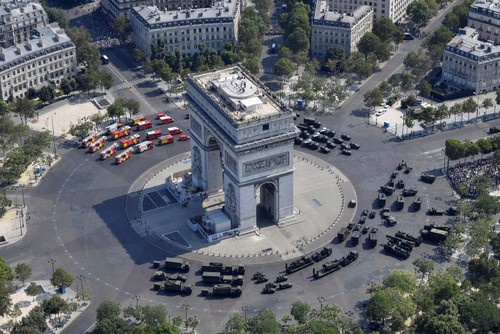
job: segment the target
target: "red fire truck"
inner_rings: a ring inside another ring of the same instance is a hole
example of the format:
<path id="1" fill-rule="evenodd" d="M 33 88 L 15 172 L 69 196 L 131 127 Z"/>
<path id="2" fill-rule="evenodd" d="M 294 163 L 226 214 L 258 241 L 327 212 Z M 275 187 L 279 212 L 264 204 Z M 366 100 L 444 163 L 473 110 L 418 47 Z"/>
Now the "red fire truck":
<path id="1" fill-rule="evenodd" d="M 171 135 L 166 135 L 159 138 L 158 145 L 164 145 L 174 143 L 174 137 Z"/>
<path id="2" fill-rule="evenodd" d="M 115 131 L 122 128 L 123 126 L 124 125 L 120 122 L 119 122 L 112 124 L 106 127 L 106 130 L 107 134 L 111 135 L 113 131 Z"/>
<path id="3" fill-rule="evenodd" d="M 143 142 L 138 144 L 134 146 L 135 149 L 137 153 L 140 153 L 153 149 L 154 145 L 155 144 L 151 141 L 145 141 Z"/>
<path id="4" fill-rule="evenodd" d="M 132 125 L 130 126 L 134 126 L 145 120 L 145 116 L 143 115 L 136 115 L 138 116 L 134 116 L 131 120 L 130 124 Z"/>
<path id="5" fill-rule="evenodd" d="M 116 156 L 115 161 L 116 164 L 118 165 L 126 161 L 131 157 L 133 150 L 133 148 L 129 148 Z"/>
<path id="6" fill-rule="evenodd" d="M 182 132 L 182 130 L 177 127 L 169 127 L 168 130 L 169 134 L 174 135 L 183 133 Z"/>
<path id="7" fill-rule="evenodd" d="M 140 131 L 143 130 L 150 128 L 152 128 L 152 122 L 148 120 L 146 120 L 139 122 L 136 126 L 136 131 Z"/>
<path id="8" fill-rule="evenodd" d="M 125 126 L 121 128 L 113 131 L 111 133 L 112 138 L 115 140 L 119 138 L 124 137 L 130 134 L 131 130 L 130 126 Z"/>
<path id="9" fill-rule="evenodd" d="M 153 140 L 158 138 L 162 136 L 162 134 L 160 130 L 151 130 L 153 131 L 148 131 L 146 135 L 146 139 L 149 140 Z"/>
<path id="10" fill-rule="evenodd" d="M 89 152 L 93 153 L 101 149 L 104 145 L 106 138 L 107 137 L 103 136 L 98 139 L 93 143 L 89 146 Z"/>
<path id="11" fill-rule="evenodd" d="M 88 148 L 92 143 L 96 141 L 97 137 L 97 134 L 95 133 L 93 134 L 91 134 L 82 140 L 82 142 L 81 146 L 84 148 Z"/>
<path id="12" fill-rule="evenodd" d="M 116 153 L 116 149 L 118 145 L 119 144 L 115 143 L 100 152 L 100 158 L 101 160 L 105 160 L 111 157 Z"/>
<path id="13" fill-rule="evenodd" d="M 190 136 L 186 134 L 181 134 L 179 137 L 179 141 L 185 141 L 190 139 Z"/>
<path id="14" fill-rule="evenodd" d="M 160 119 L 162 117 L 167 116 L 166 113 L 157 113 L 157 117 L 155 118 Z"/>
<path id="15" fill-rule="evenodd" d="M 166 115 L 159 118 L 161 124 L 167 124 L 172 123 L 174 122 L 174 118 L 173 118 L 169 116 Z"/>
<path id="16" fill-rule="evenodd" d="M 140 136 L 139 134 L 135 134 L 128 137 L 121 139 L 120 142 L 122 148 L 126 148 L 136 144 L 140 141 Z"/>

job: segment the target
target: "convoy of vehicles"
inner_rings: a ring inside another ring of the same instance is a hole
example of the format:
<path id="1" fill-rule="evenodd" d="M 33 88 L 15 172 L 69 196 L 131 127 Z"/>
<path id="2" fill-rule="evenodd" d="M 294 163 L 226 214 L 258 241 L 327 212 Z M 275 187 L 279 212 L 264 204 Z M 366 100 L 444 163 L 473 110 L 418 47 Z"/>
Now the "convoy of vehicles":
<path id="1" fill-rule="evenodd" d="M 117 143 L 113 143 L 112 145 L 106 148 L 100 152 L 100 160 L 105 160 L 111 157 L 116 153 L 116 149 L 118 145 Z"/>

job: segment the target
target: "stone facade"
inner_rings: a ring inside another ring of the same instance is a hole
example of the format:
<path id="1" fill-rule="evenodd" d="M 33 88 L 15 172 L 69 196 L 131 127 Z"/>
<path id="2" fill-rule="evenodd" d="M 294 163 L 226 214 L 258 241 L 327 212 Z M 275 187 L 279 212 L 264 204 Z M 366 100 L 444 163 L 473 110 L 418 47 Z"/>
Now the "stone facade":
<path id="1" fill-rule="evenodd" d="M 443 82 L 447 84 L 452 90 L 469 90 L 478 93 L 483 93 L 493 91 L 500 88 L 500 46 L 496 46 L 491 43 L 480 41 L 478 32 L 474 29 L 467 27 L 460 31 L 445 48 L 443 54 Z"/>
<path id="2" fill-rule="evenodd" d="M 226 0 L 213 3 L 213 7 L 176 11 L 163 11 L 153 6 L 134 7 L 129 13 L 129 18 L 133 28 L 132 40 L 142 51 L 151 57 L 151 45 L 163 41 L 168 51 L 174 52 L 175 49 L 179 49 L 183 55 L 190 56 L 199 51 L 197 46 L 203 43 L 207 49 L 208 47 L 222 52 L 226 42 L 237 43 L 238 27 L 240 19 L 240 3 L 236 0 Z"/>
<path id="3" fill-rule="evenodd" d="M 53 24 L 37 29 L 38 36 L 27 41 L 8 48 L 2 48 L 0 51 L 0 89 L 1 97 L 5 100 L 9 98 L 24 97 L 29 88 L 34 88 L 36 89 L 49 84 L 58 84 L 64 78 L 72 78 L 76 73 L 77 65 L 75 47 L 69 37 L 58 27 L 57 22 Z"/>
<path id="4" fill-rule="evenodd" d="M 192 75 L 187 79 L 187 90 L 190 101 L 191 144 L 193 185 L 210 194 L 224 191 L 225 199 L 225 213 L 231 220 L 233 228 L 239 228 L 242 234 L 257 229 L 257 204 L 277 223 L 293 216 L 293 138 L 299 133 L 293 122 L 294 113 L 250 73 L 239 64 L 218 70 Z"/>
<path id="5" fill-rule="evenodd" d="M 30 40 L 34 31 L 39 28 L 48 24 L 48 19 L 47 15 L 40 4 L 36 2 L 26 1 L 17 1 L 12 0 L 2 2 L 0 8 L 0 47 L 5 48 Z"/>
<path id="6" fill-rule="evenodd" d="M 468 19 L 468 27 L 475 28 L 479 35 L 479 39 L 486 41 L 490 41 L 497 45 L 500 44 L 500 0 L 481 0 L 473 3 L 470 8 Z"/>
<path id="7" fill-rule="evenodd" d="M 316 6 L 311 26 L 311 55 L 323 61 L 327 53 L 328 48 L 333 45 L 339 45 L 343 47 L 346 58 L 353 52 L 357 50 L 357 45 L 362 36 L 367 32 L 372 30 L 373 26 L 373 9 L 368 6 L 362 6 L 355 10 L 351 13 L 341 14 L 329 11 L 329 7 L 326 1 L 316 2 Z"/>
<path id="8" fill-rule="evenodd" d="M 101 6 L 108 15 L 108 16 L 114 20 L 120 16 L 127 15 L 127 12 L 134 7 L 141 6 L 155 6 L 161 10 L 170 10 L 168 11 L 196 8 L 205 8 L 210 7 L 212 2 L 207 0 L 101 0 L 100 2 Z"/>
<path id="9" fill-rule="evenodd" d="M 343 13 L 350 13 L 354 11 L 358 8 L 363 5 L 372 7 L 374 12 L 374 19 L 377 19 L 381 17 L 389 17 L 394 22 L 399 22 L 405 17 L 407 8 L 414 0 L 377 0 L 373 1 L 359 0 L 329 0 L 328 2 L 330 10 Z"/>

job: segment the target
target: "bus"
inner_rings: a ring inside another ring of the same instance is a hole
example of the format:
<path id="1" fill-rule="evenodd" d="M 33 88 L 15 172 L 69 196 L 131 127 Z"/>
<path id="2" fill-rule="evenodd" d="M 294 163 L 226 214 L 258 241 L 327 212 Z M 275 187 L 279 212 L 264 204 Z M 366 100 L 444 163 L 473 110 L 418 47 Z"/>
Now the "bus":
<path id="1" fill-rule="evenodd" d="M 109 63 L 109 59 L 106 55 L 102 55 L 101 58 L 102 65 L 103 63 L 104 65 Z"/>

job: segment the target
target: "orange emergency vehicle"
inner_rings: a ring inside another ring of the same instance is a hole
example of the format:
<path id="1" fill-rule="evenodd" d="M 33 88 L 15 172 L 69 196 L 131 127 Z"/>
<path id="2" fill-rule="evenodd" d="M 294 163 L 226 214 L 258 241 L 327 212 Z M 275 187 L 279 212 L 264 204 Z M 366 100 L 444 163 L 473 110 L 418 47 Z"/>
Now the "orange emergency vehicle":
<path id="1" fill-rule="evenodd" d="M 145 120 L 145 116 L 143 115 L 136 115 L 138 116 L 134 116 L 131 120 L 131 126 L 134 126 Z"/>
<path id="2" fill-rule="evenodd" d="M 128 137 L 121 139 L 120 142 L 122 148 L 126 148 L 136 144 L 139 143 L 140 139 L 140 135 L 139 134 L 135 134 Z"/>
<path id="3" fill-rule="evenodd" d="M 147 120 L 139 122 L 136 126 L 136 131 L 140 131 L 143 130 L 150 128 L 152 128 L 152 122 L 148 120 Z"/>
<path id="4" fill-rule="evenodd" d="M 161 124 L 167 124 L 172 123 L 174 122 L 174 118 L 173 118 L 169 116 L 166 115 L 159 118 Z"/>
<path id="5" fill-rule="evenodd" d="M 164 145 L 174 143 L 174 137 L 171 135 L 166 135 L 159 138 L 158 145 Z"/>
<path id="6" fill-rule="evenodd" d="M 155 144 L 151 141 L 145 141 L 143 142 L 138 144 L 134 146 L 136 152 L 139 153 L 140 153 L 153 149 L 154 145 Z"/>
<path id="7" fill-rule="evenodd" d="M 92 134 L 83 139 L 82 142 L 81 146 L 84 148 L 88 148 L 92 143 L 96 141 L 97 137 L 97 134 L 95 133 L 93 134 Z"/>
<path id="8" fill-rule="evenodd" d="M 119 138 L 124 137 L 130 134 L 131 130 L 130 126 L 125 126 L 123 127 L 115 130 L 111 132 L 111 135 L 114 140 L 118 139 Z"/>
<path id="9" fill-rule="evenodd" d="M 107 137 L 103 136 L 98 139 L 93 143 L 89 146 L 89 152 L 93 153 L 101 149 L 104 145 L 106 138 Z"/>
<path id="10" fill-rule="evenodd" d="M 183 133 L 182 132 L 182 130 L 177 127 L 169 127 L 168 130 L 169 134 L 174 135 Z"/>
<path id="11" fill-rule="evenodd" d="M 149 140 L 153 140 L 158 138 L 162 136 L 162 134 L 160 130 L 151 130 L 153 131 L 148 131 L 146 135 L 146 139 Z"/>
<path id="12" fill-rule="evenodd" d="M 100 152 L 100 158 L 101 160 L 105 160 L 111 157 L 116 153 L 116 149 L 118 145 L 119 144 L 115 143 Z"/>
<path id="13" fill-rule="evenodd" d="M 118 165 L 126 161 L 131 157 L 133 150 L 133 148 L 130 148 L 117 155 L 115 159 L 115 163 Z"/>

